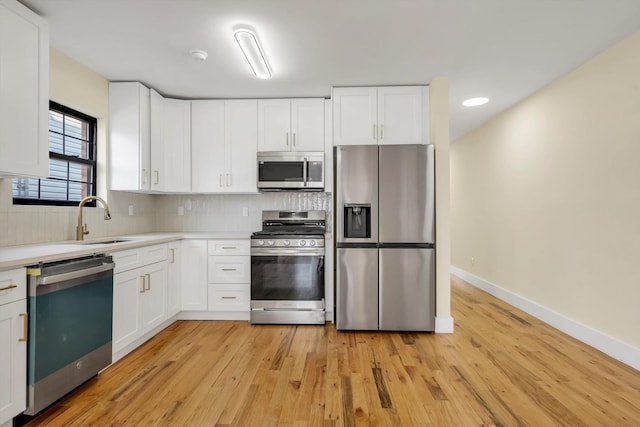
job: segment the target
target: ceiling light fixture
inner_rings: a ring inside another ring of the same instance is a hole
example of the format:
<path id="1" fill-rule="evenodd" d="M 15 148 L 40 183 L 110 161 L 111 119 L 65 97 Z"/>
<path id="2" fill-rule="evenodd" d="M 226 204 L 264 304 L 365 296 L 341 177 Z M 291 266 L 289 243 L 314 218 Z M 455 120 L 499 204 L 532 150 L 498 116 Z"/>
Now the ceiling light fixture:
<path id="1" fill-rule="evenodd" d="M 272 77 L 271 71 L 268 66 L 266 58 L 255 33 L 252 29 L 242 27 L 234 30 L 234 36 L 256 77 L 263 79 L 267 79 Z"/>
<path id="2" fill-rule="evenodd" d="M 466 100 L 462 102 L 462 105 L 466 107 L 474 107 L 483 105 L 489 102 L 489 98 L 485 97 L 477 97 L 475 98 L 471 98 Z"/>

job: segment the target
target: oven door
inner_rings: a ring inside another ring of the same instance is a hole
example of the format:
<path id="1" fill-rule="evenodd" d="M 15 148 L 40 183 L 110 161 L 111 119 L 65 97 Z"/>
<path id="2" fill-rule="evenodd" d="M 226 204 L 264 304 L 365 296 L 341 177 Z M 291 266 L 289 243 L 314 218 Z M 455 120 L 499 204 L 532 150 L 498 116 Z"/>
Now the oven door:
<path id="1" fill-rule="evenodd" d="M 277 253 L 269 252 L 268 248 L 252 250 L 251 259 L 251 309 L 324 309 L 324 249 L 313 249 L 309 248 L 286 250 L 279 249 Z"/>

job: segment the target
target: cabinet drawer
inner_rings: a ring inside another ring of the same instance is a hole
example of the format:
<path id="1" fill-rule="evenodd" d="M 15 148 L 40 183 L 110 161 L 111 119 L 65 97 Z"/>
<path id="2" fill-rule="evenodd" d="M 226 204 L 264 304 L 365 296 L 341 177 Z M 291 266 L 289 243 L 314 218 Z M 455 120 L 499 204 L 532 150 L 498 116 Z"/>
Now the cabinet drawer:
<path id="1" fill-rule="evenodd" d="M 111 253 L 111 255 L 115 264 L 114 274 L 120 273 L 126 271 L 143 266 L 166 260 L 167 258 L 167 244 L 159 244 L 133 249 L 124 250 Z"/>
<path id="2" fill-rule="evenodd" d="M 249 311 L 250 307 L 250 288 L 248 284 L 208 284 L 208 311 Z"/>
<path id="3" fill-rule="evenodd" d="M 14 302 L 27 297 L 26 280 L 26 269 L 24 268 L 11 269 L 13 270 L 0 271 L 0 305 Z"/>
<path id="4" fill-rule="evenodd" d="M 250 255 L 250 240 L 208 240 L 208 255 Z"/>
<path id="5" fill-rule="evenodd" d="M 208 283 L 250 283 L 250 258 L 247 256 L 208 256 Z"/>

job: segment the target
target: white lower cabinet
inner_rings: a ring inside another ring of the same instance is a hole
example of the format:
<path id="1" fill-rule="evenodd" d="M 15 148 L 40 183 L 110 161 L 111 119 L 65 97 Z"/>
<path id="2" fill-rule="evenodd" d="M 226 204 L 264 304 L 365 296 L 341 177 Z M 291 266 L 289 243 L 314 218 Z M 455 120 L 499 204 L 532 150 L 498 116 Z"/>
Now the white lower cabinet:
<path id="1" fill-rule="evenodd" d="M 181 309 L 181 292 L 180 288 L 181 274 L 181 242 L 177 241 L 168 245 L 168 259 L 167 282 L 167 317 L 170 318 L 179 313 Z"/>
<path id="2" fill-rule="evenodd" d="M 0 425 L 10 421 L 14 417 L 26 409 L 27 357 L 27 314 L 26 291 L 26 271 L 21 268 L 9 271 L 0 272 Z"/>
<path id="3" fill-rule="evenodd" d="M 250 254 L 250 242 L 246 240 L 209 240 L 208 245 L 208 310 L 216 312 L 242 312 L 241 317 L 248 319 L 250 308 L 250 279 L 251 275 Z"/>
<path id="4" fill-rule="evenodd" d="M 112 254 L 116 265 L 114 280 L 113 332 L 112 349 L 114 355 L 140 339 L 167 320 L 167 246 L 163 244 L 119 252 Z M 130 269 L 121 272 L 122 265 L 119 267 L 119 260 Z M 140 264 L 128 262 L 132 259 L 138 259 Z"/>
<path id="5" fill-rule="evenodd" d="M 182 240 L 181 274 L 181 306 L 183 311 L 207 311 L 207 240 Z"/>

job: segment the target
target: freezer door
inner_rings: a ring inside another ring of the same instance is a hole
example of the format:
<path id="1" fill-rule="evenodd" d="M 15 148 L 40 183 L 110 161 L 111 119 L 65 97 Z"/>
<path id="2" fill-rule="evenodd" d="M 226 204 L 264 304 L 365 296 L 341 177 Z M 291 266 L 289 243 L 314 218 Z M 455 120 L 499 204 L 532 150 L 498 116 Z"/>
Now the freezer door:
<path id="1" fill-rule="evenodd" d="M 435 230 L 434 225 L 434 207 L 435 203 L 434 192 L 434 152 L 433 145 L 395 145 L 395 146 L 379 146 L 379 172 L 380 176 L 379 201 L 379 241 L 383 243 L 434 243 Z"/>
<path id="2" fill-rule="evenodd" d="M 380 249 L 379 259 L 380 277 L 379 293 L 380 307 L 379 320 L 380 330 L 395 331 L 435 331 L 435 251 L 431 249 L 401 248 L 393 248 L 391 249 Z"/>
<path id="3" fill-rule="evenodd" d="M 378 146 L 340 146 L 334 148 L 335 152 L 336 190 L 336 242 L 363 243 L 378 242 Z M 368 212 L 370 216 L 370 238 L 351 238 L 345 237 L 345 214 L 350 205 L 369 205 Z"/>
<path id="4" fill-rule="evenodd" d="M 338 330 L 378 330 L 378 248 L 337 248 L 336 279 L 337 283 L 336 308 L 336 326 Z"/>

